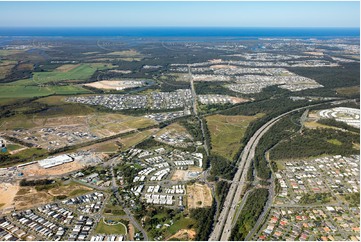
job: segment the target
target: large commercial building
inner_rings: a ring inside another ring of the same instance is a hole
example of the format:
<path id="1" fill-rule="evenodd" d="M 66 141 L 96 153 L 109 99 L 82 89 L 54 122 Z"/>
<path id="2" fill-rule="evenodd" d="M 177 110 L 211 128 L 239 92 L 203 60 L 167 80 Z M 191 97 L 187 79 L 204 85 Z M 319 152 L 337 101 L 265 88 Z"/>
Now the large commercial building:
<path id="1" fill-rule="evenodd" d="M 52 167 L 60 165 L 65 163 L 72 162 L 73 160 L 73 158 L 67 155 L 58 155 L 60 156 L 51 157 L 38 161 L 38 163 L 41 167 L 46 169 Z"/>

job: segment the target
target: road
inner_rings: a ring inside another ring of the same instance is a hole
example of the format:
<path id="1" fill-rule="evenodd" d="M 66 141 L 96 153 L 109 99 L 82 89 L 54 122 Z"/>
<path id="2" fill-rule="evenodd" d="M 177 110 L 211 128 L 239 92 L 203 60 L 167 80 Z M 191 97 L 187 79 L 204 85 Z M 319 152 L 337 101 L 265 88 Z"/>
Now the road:
<path id="1" fill-rule="evenodd" d="M 130 221 L 134 226 L 136 228 L 142 233 L 144 239 L 142 240 L 146 241 L 149 241 L 149 239 L 145 230 L 144 229 L 138 222 L 134 217 L 129 209 L 130 208 L 128 208 L 124 206 L 123 209 L 126 214 L 126 215 Z M 114 172 L 113 166 L 116 161 L 118 157 L 114 157 L 116 158 L 111 159 L 110 163 L 112 178 L 112 189 L 113 193 L 120 204 L 122 204 L 122 199 L 119 193 L 118 185 L 117 185 Z"/>
<path id="2" fill-rule="evenodd" d="M 325 104 L 325 103 L 314 104 L 303 107 L 297 108 L 290 111 L 284 113 L 272 119 L 265 124 L 255 132 L 248 142 L 237 161 L 238 165 L 238 169 L 234 177 L 233 181 L 226 198 L 222 211 L 216 224 L 214 227 L 209 239 L 209 241 L 227 241 L 231 235 L 232 227 L 232 221 L 235 215 L 236 211 L 236 207 L 241 198 L 242 193 L 244 189 L 245 182 L 247 178 L 247 172 L 255 154 L 255 150 L 262 136 L 276 123 L 282 118 L 291 113 L 296 112 L 303 109 Z M 350 100 L 343 100 L 347 102 Z M 335 103 L 333 100 L 331 103 Z"/>
<path id="3" fill-rule="evenodd" d="M 256 233 L 261 225 L 262 225 L 267 214 L 272 205 L 274 196 L 275 195 L 274 178 L 273 173 L 271 179 L 271 184 L 269 190 L 268 199 L 263 209 L 262 213 L 258 218 L 256 223 L 248 234 L 245 239 L 245 241 L 247 241 L 251 240 L 252 236 Z"/>

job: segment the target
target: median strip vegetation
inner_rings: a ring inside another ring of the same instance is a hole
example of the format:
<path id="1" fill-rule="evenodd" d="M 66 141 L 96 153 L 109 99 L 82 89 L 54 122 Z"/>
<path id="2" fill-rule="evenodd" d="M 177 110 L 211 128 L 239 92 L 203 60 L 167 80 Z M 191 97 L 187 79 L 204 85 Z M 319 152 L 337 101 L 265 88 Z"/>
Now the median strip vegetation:
<path id="1" fill-rule="evenodd" d="M 268 196 L 268 189 L 257 189 L 253 191 L 249 194 L 248 198 L 240 214 L 236 224 L 231 234 L 230 241 L 240 241 L 245 239 L 248 234 L 252 229 L 256 223 L 263 210 L 263 208 L 266 203 Z"/>

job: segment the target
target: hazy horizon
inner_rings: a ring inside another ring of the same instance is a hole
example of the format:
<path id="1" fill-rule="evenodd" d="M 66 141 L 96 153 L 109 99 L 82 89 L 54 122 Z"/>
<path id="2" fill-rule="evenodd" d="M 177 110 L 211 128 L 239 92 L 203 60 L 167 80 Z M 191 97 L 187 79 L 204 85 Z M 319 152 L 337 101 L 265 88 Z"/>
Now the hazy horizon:
<path id="1" fill-rule="evenodd" d="M 109 27 L 253 27 L 290 27 L 295 28 L 300 27 L 308 28 L 312 27 L 355 28 L 360 28 L 360 5 L 358 1 L 341 2 L 0 2 L 0 27 Z"/>

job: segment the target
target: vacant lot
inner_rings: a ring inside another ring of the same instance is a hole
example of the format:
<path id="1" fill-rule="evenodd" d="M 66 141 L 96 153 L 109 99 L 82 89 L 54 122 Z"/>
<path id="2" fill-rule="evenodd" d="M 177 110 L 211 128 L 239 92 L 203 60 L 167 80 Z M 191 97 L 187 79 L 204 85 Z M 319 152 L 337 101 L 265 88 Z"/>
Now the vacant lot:
<path id="1" fill-rule="evenodd" d="M 184 181 L 193 179 L 196 177 L 189 176 L 190 173 L 201 172 L 202 172 L 202 168 L 198 167 L 189 167 L 189 169 L 187 170 L 175 170 L 171 178 L 172 181 Z"/>
<path id="2" fill-rule="evenodd" d="M 157 134 L 157 136 L 159 136 L 167 132 L 174 132 L 181 133 L 185 133 L 190 136 L 190 135 L 186 129 L 186 128 L 181 125 L 178 123 L 173 123 L 160 130 Z"/>
<path id="3" fill-rule="evenodd" d="M 1 183 L 0 186 L 0 204 L 3 206 L 0 206 L 0 209 L 6 209 L 12 207 L 13 207 L 13 201 L 19 189 L 19 186 L 8 183 Z"/>
<path id="4" fill-rule="evenodd" d="M 55 71 L 62 72 L 66 72 L 70 71 L 75 68 L 79 66 L 81 64 L 65 64 L 61 66 L 60 66 L 55 69 Z"/>
<path id="5" fill-rule="evenodd" d="M 117 114 L 98 114 L 94 115 L 88 116 L 88 123 L 91 131 L 100 136 L 106 136 L 113 135 L 119 133 L 124 133 L 124 132 L 139 128 L 144 128 L 156 124 L 156 122 L 150 119 L 142 117 L 129 116 L 125 115 Z"/>
<path id="6" fill-rule="evenodd" d="M 24 98 L 39 97 L 52 95 L 56 94 L 60 95 L 81 94 L 91 93 L 90 91 L 83 88 L 79 86 L 72 85 L 66 86 L 58 86 L 40 87 L 32 85 L 26 86 L 16 85 L 12 82 L 11 85 L 0 85 L 0 98 Z M 33 81 L 28 81 L 31 82 Z"/>
<path id="7" fill-rule="evenodd" d="M 53 196 L 44 191 L 39 192 L 33 187 L 21 187 L 18 191 L 14 199 L 16 209 L 26 209 L 38 205 L 51 202 L 53 200 Z"/>
<path id="8" fill-rule="evenodd" d="M 9 74 L 10 74 L 11 69 L 15 66 L 16 62 L 14 61 L 0 61 L 0 79 L 6 78 L 5 77 Z"/>
<path id="9" fill-rule="evenodd" d="M 4 134 L 41 147 L 45 149 L 53 149 L 63 147 L 67 145 L 73 145 L 130 131 L 135 129 L 148 127 L 156 123 L 155 121 L 142 117 L 130 116 L 118 114 L 100 113 L 79 116 L 73 115 L 65 115 L 64 111 L 62 116 L 58 115 L 52 116 L 35 116 L 19 115 L 1 120 L 0 125 Z M 129 147 L 139 142 L 147 137 L 149 133 L 143 133 L 129 137 L 125 137 L 120 141 L 125 147 Z M 117 146 L 114 144 L 103 144 L 102 147 L 94 147 L 92 148 L 103 150 L 107 152 L 117 151 Z M 18 153 L 27 152 L 26 150 Z M 86 134 L 85 136 L 77 134 Z"/>
<path id="10" fill-rule="evenodd" d="M 17 192 L 13 200 L 16 209 L 24 209 L 36 206 L 42 204 L 51 202 L 58 196 L 69 197 L 76 196 L 87 193 L 93 189 L 75 183 L 71 183 L 68 185 L 60 185 L 54 188 L 54 187 L 47 190 L 39 191 L 36 190 L 35 187 L 17 187 Z"/>
<path id="11" fill-rule="evenodd" d="M 110 64 L 98 63 L 94 63 L 90 64 L 72 65 L 67 65 L 58 67 L 62 69 L 57 69 L 53 71 L 45 72 L 33 72 L 33 79 L 21 80 L 11 83 L 12 85 L 17 86 L 35 86 L 42 85 L 48 83 L 54 83 L 62 81 L 77 80 L 86 80 L 90 78 L 94 74 L 96 70 L 101 69 L 105 69 L 114 67 Z M 74 66 L 74 68 L 70 67 Z"/>
<path id="12" fill-rule="evenodd" d="M 143 85 L 143 81 L 141 84 L 140 82 L 134 83 L 133 84 L 131 80 L 101 80 L 103 81 L 94 82 L 86 84 L 84 85 L 87 86 L 99 89 L 112 90 L 122 90 L 126 89 L 139 87 Z"/>
<path id="13" fill-rule="evenodd" d="M 57 176 L 68 173 L 74 171 L 82 169 L 83 167 L 81 164 L 75 161 L 75 162 L 66 163 L 61 165 L 45 169 L 39 166 L 37 163 L 26 166 L 19 168 L 23 173 L 25 178 L 37 177 L 42 176 L 40 177 L 47 176 Z"/>
<path id="14" fill-rule="evenodd" d="M 262 115 L 254 116 L 231 116 L 217 115 L 214 115 L 206 117 L 208 128 L 210 132 L 211 138 L 212 152 L 232 160 L 234 156 L 238 151 L 241 146 L 240 142 L 249 124 L 253 121 L 260 117 Z"/>
<path id="15" fill-rule="evenodd" d="M 188 208 L 190 209 L 197 208 L 208 207 L 212 205 L 212 197 L 211 190 L 207 185 L 203 185 L 196 183 L 192 185 L 187 185 L 187 200 Z"/>
<path id="16" fill-rule="evenodd" d="M 119 140 L 122 146 L 121 145 L 121 150 L 124 151 L 137 144 L 141 142 L 157 131 L 159 130 L 157 129 L 149 129 L 151 130 L 147 130 L 140 132 L 136 132 L 138 133 L 128 135 L 121 138 Z"/>
<path id="17" fill-rule="evenodd" d="M 335 89 L 337 93 L 341 94 L 342 95 L 348 96 L 352 95 L 356 95 L 360 93 L 360 86 L 350 86 L 352 87 L 347 87 L 337 88 Z"/>
<path id="18" fill-rule="evenodd" d="M 12 55 L 22 53 L 25 51 L 23 50 L 11 50 L 1 49 L 0 52 L 0 57 L 3 57 Z"/>
<path id="19" fill-rule="evenodd" d="M 167 239 L 168 240 L 176 240 L 187 241 L 194 240 L 196 233 L 197 232 L 193 229 L 181 229 L 172 236 Z"/>
<path id="20" fill-rule="evenodd" d="M 127 233 L 125 225 L 119 222 L 117 223 L 119 224 L 111 225 L 110 225 L 104 222 L 104 220 L 101 220 L 98 224 L 95 230 L 96 233 L 101 234 L 121 234 L 125 235 Z"/>
<path id="21" fill-rule="evenodd" d="M 48 193 L 53 196 L 59 196 L 63 195 L 68 197 L 77 196 L 92 191 L 92 189 L 88 187 L 86 187 L 76 183 L 70 183 L 69 185 L 61 186 L 48 190 Z"/>
<path id="22" fill-rule="evenodd" d="M 135 50 L 131 49 L 131 50 L 120 51 L 116 51 L 108 53 L 106 55 L 124 57 L 138 57 L 143 56 L 140 53 Z"/>

